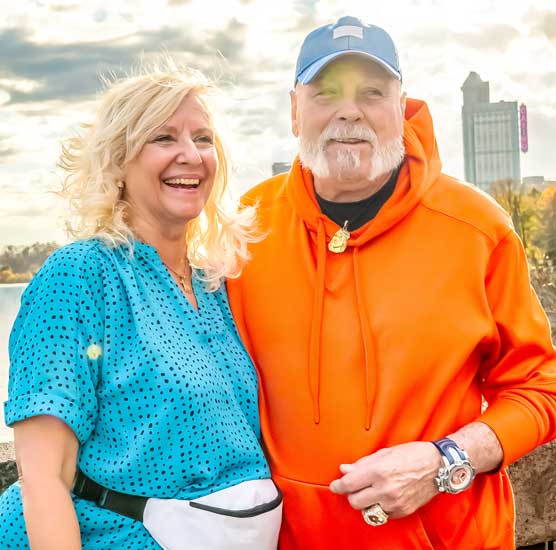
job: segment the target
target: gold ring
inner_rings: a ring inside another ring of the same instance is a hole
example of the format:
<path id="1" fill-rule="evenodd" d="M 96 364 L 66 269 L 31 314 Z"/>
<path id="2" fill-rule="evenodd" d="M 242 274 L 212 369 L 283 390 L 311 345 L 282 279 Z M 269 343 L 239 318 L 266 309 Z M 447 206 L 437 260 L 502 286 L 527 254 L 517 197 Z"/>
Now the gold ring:
<path id="1" fill-rule="evenodd" d="M 375 503 L 361 511 L 363 516 L 364 521 L 369 525 L 374 526 L 380 526 L 385 524 L 388 520 L 388 516 L 379 504 Z"/>

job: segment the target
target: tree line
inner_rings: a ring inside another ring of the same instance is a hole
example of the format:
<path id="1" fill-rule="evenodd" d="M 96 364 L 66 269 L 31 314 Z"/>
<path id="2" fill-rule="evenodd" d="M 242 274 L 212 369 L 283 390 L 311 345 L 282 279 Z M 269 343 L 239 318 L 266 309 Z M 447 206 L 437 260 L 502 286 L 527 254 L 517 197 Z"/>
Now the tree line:
<path id="1" fill-rule="evenodd" d="M 522 241 L 529 261 L 532 284 L 540 298 L 552 324 L 553 334 L 556 321 L 556 185 L 543 186 L 540 190 L 533 186 L 526 186 L 517 181 L 509 179 L 495 181 L 491 186 L 490 193 L 499 204 L 510 214 L 515 229 Z"/>
<path id="2" fill-rule="evenodd" d="M 39 269 L 49 255 L 60 246 L 54 242 L 49 242 L 43 243 L 37 242 L 31 245 L 21 246 L 9 245 L 0 250 L 0 283 L 17 283 L 28 282 Z"/>
<path id="3" fill-rule="evenodd" d="M 554 264 L 556 260 L 556 185 L 549 185 L 541 191 L 534 187 L 527 187 L 514 180 L 508 179 L 494 182 L 491 187 L 491 194 L 500 205 L 511 215 L 514 226 L 522 241 L 528 257 L 534 264 L 548 260 Z"/>

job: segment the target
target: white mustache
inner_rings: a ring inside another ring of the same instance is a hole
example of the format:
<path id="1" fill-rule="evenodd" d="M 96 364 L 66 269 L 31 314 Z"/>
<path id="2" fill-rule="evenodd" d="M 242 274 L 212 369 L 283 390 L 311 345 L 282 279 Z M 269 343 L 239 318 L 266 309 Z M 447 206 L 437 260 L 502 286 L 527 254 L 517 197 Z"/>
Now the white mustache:
<path id="1" fill-rule="evenodd" d="M 319 146 L 322 151 L 329 140 L 341 140 L 352 139 L 370 142 L 373 148 L 376 148 L 378 140 L 374 131 L 369 128 L 355 124 L 348 123 L 343 125 L 334 124 L 326 127 L 320 136 L 319 141 Z"/>

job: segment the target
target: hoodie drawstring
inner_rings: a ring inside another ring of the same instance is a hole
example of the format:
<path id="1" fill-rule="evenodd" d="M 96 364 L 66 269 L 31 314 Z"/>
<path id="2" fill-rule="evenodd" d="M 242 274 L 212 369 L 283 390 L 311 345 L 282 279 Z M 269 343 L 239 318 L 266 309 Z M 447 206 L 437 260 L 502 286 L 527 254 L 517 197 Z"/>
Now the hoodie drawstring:
<path id="1" fill-rule="evenodd" d="M 321 367 L 321 350 L 323 323 L 323 313 L 325 289 L 325 274 L 327 253 L 326 246 L 326 235 L 323 221 L 319 218 L 317 230 L 316 278 L 314 291 L 312 318 L 310 335 L 308 372 L 310 392 L 313 406 L 313 418 L 316 425 L 320 422 L 320 389 Z M 353 247 L 352 252 L 353 266 L 357 309 L 363 342 L 365 366 L 365 396 L 366 404 L 364 421 L 366 430 L 370 430 L 372 412 L 376 390 L 376 370 L 372 356 L 375 350 L 373 343 L 369 320 L 362 296 L 362 292 L 357 247 Z"/>
<path id="2" fill-rule="evenodd" d="M 377 375 L 376 362 L 374 360 L 374 367 L 371 363 L 371 356 L 375 351 L 375 346 L 368 340 L 372 340 L 372 334 L 365 304 L 362 295 L 359 265 L 358 264 L 358 248 L 354 246 L 352 256 L 353 264 L 356 300 L 363 342 L 365 363 L 365 382 L 366 398 L 365 421 L 365 429 L 369 431 L 371 424 L 371 418 L 376 390 Z"/>
<path id="3" fill-rule="evenodd" d="M 314 289 L 314 293 L 312 319 L 310 335 L 308 372 L 309 376 L 309 384 L 313 407 L 313 415 L 315 424 L 320 423 L 320 363 L 324 299 L 325 287 L 326 247 L 326 238 L 323 220 L 319 218 L 317 232 L 317 260 L 316 283 Z"/>

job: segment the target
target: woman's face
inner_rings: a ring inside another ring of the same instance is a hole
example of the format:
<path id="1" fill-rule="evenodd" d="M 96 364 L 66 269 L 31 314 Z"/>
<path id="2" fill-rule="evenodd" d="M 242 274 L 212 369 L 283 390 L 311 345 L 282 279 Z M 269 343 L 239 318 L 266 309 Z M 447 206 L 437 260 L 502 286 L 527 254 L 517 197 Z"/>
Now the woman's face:
<path id="1" fill-rule="evenodd" d="M 132 226 L 163 232 L 168 236 L 182 233 L 188 221 L 198 216 L 202 210 L 211 192 L 217 167 L 217 158 L 214 143 L 214 133 L 208 115 L 193 91 L 184 98 L 175 112 L 165 123 L 150 136 L 138 155 L 128 164 L 125 173 L 124 199 L 130 203 L 130 219 Z"/>

